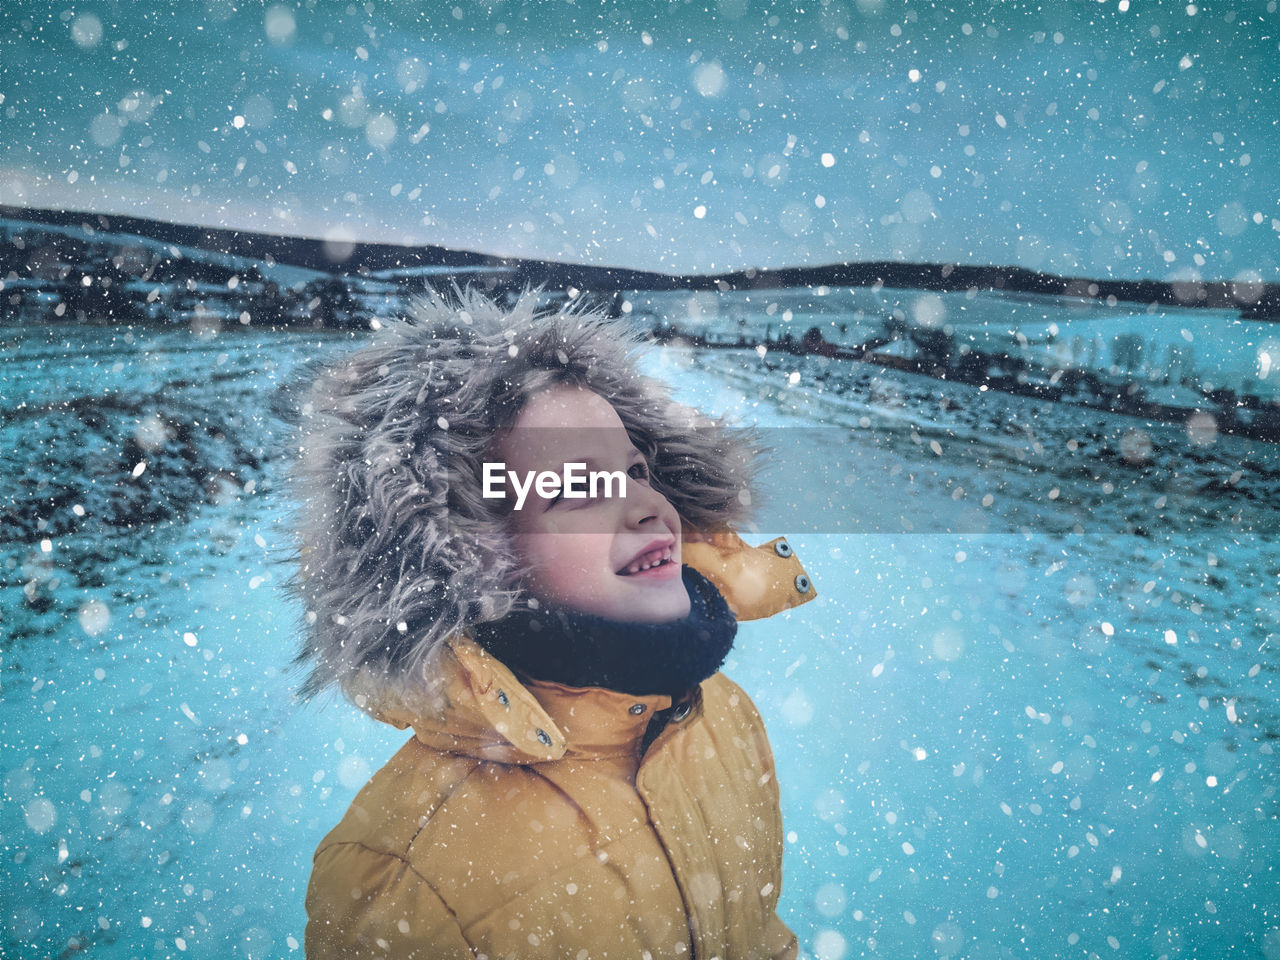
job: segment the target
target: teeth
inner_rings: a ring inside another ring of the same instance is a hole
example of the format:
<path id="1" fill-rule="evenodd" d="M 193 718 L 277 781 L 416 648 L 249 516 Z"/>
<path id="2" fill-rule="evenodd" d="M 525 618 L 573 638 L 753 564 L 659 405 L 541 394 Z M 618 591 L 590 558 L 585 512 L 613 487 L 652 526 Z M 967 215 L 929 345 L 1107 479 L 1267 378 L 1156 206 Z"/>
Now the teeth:
<path id="1" fill-rule="evenodd" d="M 664 548 L 645 555 L 654 559 L 633 562 L 633 563 L 626 568 L 625 573 L 629 575 L 658 566 L 670 560 L 672 556 L 672 552 L 670 548 Z"/>

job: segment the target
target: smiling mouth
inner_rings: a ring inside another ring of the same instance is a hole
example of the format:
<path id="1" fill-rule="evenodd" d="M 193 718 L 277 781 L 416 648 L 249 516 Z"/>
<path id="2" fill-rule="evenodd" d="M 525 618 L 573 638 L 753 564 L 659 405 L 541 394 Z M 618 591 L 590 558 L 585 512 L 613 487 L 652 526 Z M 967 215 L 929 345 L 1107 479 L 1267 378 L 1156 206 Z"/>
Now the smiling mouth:
<path id="1" fill-rule="evenodd" d="M 649 570 L 669 565 L 673 562 L 673 550 L 669 547 L 653 550 L 641 556 L 627 566 L 615 572 L 621 576 L 629 576 Z"/>

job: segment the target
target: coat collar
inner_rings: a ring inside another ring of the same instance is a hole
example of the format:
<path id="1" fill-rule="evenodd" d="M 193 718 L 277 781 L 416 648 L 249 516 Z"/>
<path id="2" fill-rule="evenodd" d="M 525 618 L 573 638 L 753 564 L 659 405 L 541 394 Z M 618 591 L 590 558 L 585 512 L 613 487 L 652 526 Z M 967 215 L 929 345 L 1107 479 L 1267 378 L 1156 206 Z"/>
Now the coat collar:
<path id="1" fill-rule="evenodd" d="M 633 696 L 601 688 L 574 688 L 542 681 L 523 681 L 463 632 L 441 642 L 418 675 L 394 683 L 364 668 L 344 686 L 349 697 L 366 712 L 401 729 L 412 727 L 418 740 L 440 751 L 508 764 L 529 764 L 563 759 L 596 759 L 640 754 L 645 733 L 654 714 L 675 707 L 674 714 L 693 715 L 700 706 L 700 690 L 675 705 L 668 696 Z M 766 617 L 816 597 L 799 562 L 782 538 L 752 548 L 730 531 L 702 538 L 687 531 L 681 559 L 715 583 L 739 621 Z"/>
<path id="2" fill-rule="evenodd" d="M 412 727 L 418 740 L 439 751 L 509 764 L 528 764 L 569 758 L 586 760 L 639 755 L 652 716 L 673 706 L 671 696 L 634 696 L 598 687 L 576 688 L 543 681 L 523 681 L 465 634 L 448 638 L 423 676 L 431 679 L 418 685 L 392 687 L 363 670 L 347 688 L 355 703 L 374 717 L 402 729 Z M 696 691 L 674 706 L 696 706 L 700 701 Z"/>

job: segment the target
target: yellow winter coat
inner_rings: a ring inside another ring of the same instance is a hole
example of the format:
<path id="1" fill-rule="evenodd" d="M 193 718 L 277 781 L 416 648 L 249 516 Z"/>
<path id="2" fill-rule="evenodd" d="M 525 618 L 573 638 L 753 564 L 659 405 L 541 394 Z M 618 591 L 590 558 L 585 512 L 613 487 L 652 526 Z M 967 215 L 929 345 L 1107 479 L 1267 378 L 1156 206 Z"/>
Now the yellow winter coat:
<path id="1" fill-rule="evenodd" d="M 781 886 L 782 826 L 772 756 L 760 716 L 744 691 L 719 673 L 683 700 L 520 680 L 466 636 L 446 642 L 434 670 L 438 680 L 431 693 L 368 687 L 365 709 L 415 734 L 357 795 L 345 817 L 319 844 L 307 896 L 306 954 L 310 958 L 630 958 L 720 960 L 796 956 L 796 938 L 775 914 Z M 685 542 L 682 559 L 716 584 L 739 621 L 766 617 L 817 595 L 784 539 L 751 548 L 733 534 L 719 534 L 709 542 Z M 651 722 L 660 733 L 643 747 Z"/>

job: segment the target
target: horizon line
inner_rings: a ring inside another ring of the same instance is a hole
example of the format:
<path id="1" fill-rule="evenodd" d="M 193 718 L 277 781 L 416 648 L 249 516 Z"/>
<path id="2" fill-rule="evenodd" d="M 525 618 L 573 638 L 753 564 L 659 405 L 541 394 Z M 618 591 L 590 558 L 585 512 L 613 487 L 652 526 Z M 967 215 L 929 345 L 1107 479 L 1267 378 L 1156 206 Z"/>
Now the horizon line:
<path id="1" fill-rule="evenodd" d="M 902 260 L 850 260 L 769 267 L 750 265 L 715 272 L 672 273 L 637 267 L 495 253 L 452 247 L 433 242 L 398 243 L 393 241 L 361 239 L 345 236 L 328 238 L 295 233 L 279 233 L 262 229 L 165 220 L 131 213 L 28 206 L 0 203 L 0 218 L 22 219 L 32 223 L 51 222 L 53 218 L 114 218 L 181 229 L 210 231 L 280 240 L 291 240 L 319 245 L 336 244 L 387 250 L 434 250 L 478 260 L 498 261 L 516 267 L 522 264 L 616 272 L 644 275 L 669 281 L 723 282 L 734 277 L 749 279 L 792 272 L 809 272 L 844 267 L 875 267 L 882 266 L 999 271 L 1068 284 L 1152 284 L 1170 288 L 1182 285 L 1225 288 L 1248 282 L 1237 279 L 1159 279 L 1148 276 L 1114 276 L 1102 277 L 1078 276 L 1046 272 L 1016 264 L 972 263 L 949 260 L 939 261 Z M 1280 291 L 1280 280 L 1263 280 L 1258 282 L 1264 291 Z M 50 216 L 50 221 L 21 217 L 23 212 Z M 332 261 L 336 269 L 348 258 Z M 17 218 L 9 216 L 11 211 L 19 214 Z M 1086 298 L 1096 298 L 1089 294 L 1079 294 Z M 137 233 L 124 228 L 125 233 Z"/>

